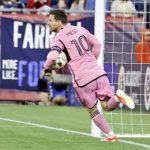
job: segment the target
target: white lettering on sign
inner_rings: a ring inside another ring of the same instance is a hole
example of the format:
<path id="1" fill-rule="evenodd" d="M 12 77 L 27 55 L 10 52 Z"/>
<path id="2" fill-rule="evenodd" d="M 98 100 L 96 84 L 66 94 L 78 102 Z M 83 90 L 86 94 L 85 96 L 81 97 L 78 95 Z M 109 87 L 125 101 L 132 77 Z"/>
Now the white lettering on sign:
<path id="1" fill-rule="evenodd" d="M 18 78 L 16 74 L 16 73 L 18 69 L 18 60 L 5 59 L 7 60 L 2 60 L 2 79 L 5 80 L 17 80 Z"/>
<path id="2" fill-rule="evenodd" d="M 46 49 L 50 48 L 51 43 L 55 35 L 55 33 L 54 32 L 50 32 L 48 25 L 36 24 L 34 25 L 30 23 L 26 23 L 19 21 L 14 21 L 14 29 L 13 38 L 14 46 L 15 48 L 20 47 L 24 49 L 28 48 L 31 49 Z"/>

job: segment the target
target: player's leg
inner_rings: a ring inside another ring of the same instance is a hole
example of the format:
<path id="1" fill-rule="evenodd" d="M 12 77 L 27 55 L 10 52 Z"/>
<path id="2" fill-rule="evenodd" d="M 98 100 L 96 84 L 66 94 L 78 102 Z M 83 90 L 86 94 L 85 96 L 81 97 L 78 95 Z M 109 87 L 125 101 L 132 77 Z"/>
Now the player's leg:
<path id="1" fill-rule="evenodd" d="M 40 106 L 41 104 L 44 105 L 49 106 L 50 104 L 50 102 L 48 92 L 40 92 L 39 95 L 40 103 L 39 101 Z"/>
<path id="2" fill-rule="evenodd" d="M 118 137 L 116 136 L 115 135 L 113 131 L 107 121 L 102 114 L 98 111 L 97 106 L 96 104 L 94 107 L 90 108 L 88 108 L 88 110 L 92 119 L 94 122 L 100 129 L 101 130 L 105 133 L 106 136 L 107 137 L 101 140 L 104 141 L 113 142 L 118 141 Z"/>
<path id="3" fill-rule="evenodd" d="M 98 88 L 97 86 L 96 94 L 98 99 L 99 99 L 104 110 L 109 111 L 111 111 L 117 108 L 119 103 L 114 94 L 112 90 L 108 79 L 107 76 L 104 76 L 98 79 L 97 80 Z"/>
<path id="4" fill-rule="evenodd" d="M 67 99 L 65 98 L 67 97 L 60 95 L 58 95 L 53 98 L 53 103 L 57 105 L 64 105 L 65 104 Z"/>
<path id="5" fill-rule="evenodd" d="M 114 134 L 110 126 L 102 114 L 98 111 L 97 106 L 97 101 L 98 101 L 96 96 L 95 91 L 97 87 L 97 82 L 95 81 L 82 88 L 75 88 L 77 93 L 79 97 L 80 102 L 87 108 L 90 115 L 95 124 L 104 132 L 107 137 L 107 141 L 116 141 L 118 140 L 116 136 Z"/>
<path id="6" fill-rule="evenodd" d="M 58 90 L 55 88 L 53 88 L 53 95 L 52 102 L 57 105 L 64 105 L 65 104 L 67 100 L 66 95 L 66 89 Z"/>
<path id="7" fill-rule="evenodd" d="M 134 104 L 133 100 L 122 91 L 121 90 L 117 90 L 116 94 L 114 94 L 111 88 L 108 78 L 105 76 L 102 77 L 97 80 L 98 84 L 98 90 L 96 91 L 97 95 L 97 96 L 101 102 L 102 106 L 104 110 L 109 111 L 113 110 L 117 108 L 119 103 L 123 103 L 124 104 L 131 109 L 133 109 L 135 105 Z"/>

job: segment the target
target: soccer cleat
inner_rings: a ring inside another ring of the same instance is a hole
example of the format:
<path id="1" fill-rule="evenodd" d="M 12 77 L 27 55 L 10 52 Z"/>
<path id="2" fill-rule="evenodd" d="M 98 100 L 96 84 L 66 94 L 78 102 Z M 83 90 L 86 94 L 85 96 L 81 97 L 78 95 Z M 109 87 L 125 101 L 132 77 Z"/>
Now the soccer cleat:
<path id="1" fill-rule="evenodd" d="M 135 107 L 134 100 L 133 102 L 132 98 L 127 95 L 121 90 L 117 90 L 116 94 L 120 102 L 122 103 L 131 109 L 134 109 Z"/>
<path id="2" fill-rule="evenodd" d="M 116 142 L 120 139 L 116 136 L 114 136 L 116 135 L 110 136 L 103 139 L 100 141 L 109 142 Z"/>

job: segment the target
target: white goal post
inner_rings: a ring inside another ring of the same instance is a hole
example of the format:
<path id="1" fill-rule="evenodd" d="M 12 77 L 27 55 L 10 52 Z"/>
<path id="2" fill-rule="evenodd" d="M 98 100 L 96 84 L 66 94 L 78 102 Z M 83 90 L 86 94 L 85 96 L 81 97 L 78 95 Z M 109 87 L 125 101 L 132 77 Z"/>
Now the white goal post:
<path id="1" fill-rule="evenodd" d="M 105 3 L 104 5 L 104 0 L 95 0 L 95 16 L 94 31 L 95 36 L 96 36 L 101 43 L 101 51 L 100 55 L 98 59 L 98 62 L 101 67 L 103 67 L 104 57 L 104 50 L 103 52 L 104 48 L 104 24 L 105 20 L 104 22 L 105 18 L 104 20 L 105 14 L 103 13 L 105 13 L 104 9 Z M 101 130 L 97 127 L 93 121 L 91 121 L 91 135 L 94 137 L 100 137 L 101 135 Z M 102 110 L 99 101 L 97 105 L 97 106 L 100 112 L 102 112 Z"/>

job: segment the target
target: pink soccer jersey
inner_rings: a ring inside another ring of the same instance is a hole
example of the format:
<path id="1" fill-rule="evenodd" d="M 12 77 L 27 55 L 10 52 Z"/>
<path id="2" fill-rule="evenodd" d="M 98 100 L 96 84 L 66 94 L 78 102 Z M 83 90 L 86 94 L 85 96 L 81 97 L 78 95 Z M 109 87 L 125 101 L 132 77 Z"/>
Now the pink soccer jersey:
<path id="1" fill-rule="evenodd" d="M 64 28 L 60 30 L 58 34 L 54 37 L 51 47 L 51 51 L 47 54 L 47 59 L 44 64 L 44 68 L 46 69 L 50 69 L 52 65 L 57 58 L 60 52 L 60 51 L 64 51 L 67 56 L 68 60 L 68 66 L 72 74 L 74 87 L 81 87 L 86 85 L 96 79 L 106 74 L 100 67 L 97 62 L 97 59 L 99 55 L 100 51 L 100 44 L 98 40 L 89 31 L 82 27 L 73 26 L 69 24 L 64 26 Z"/>

